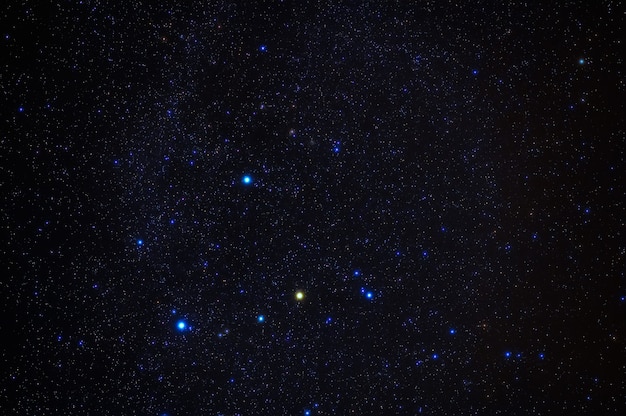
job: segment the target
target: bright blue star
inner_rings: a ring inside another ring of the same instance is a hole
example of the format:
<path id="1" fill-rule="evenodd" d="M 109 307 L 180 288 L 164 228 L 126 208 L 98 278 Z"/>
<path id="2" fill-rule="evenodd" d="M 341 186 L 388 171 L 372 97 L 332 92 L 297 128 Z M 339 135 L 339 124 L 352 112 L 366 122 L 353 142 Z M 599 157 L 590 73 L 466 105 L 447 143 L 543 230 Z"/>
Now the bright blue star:
<path id="1" fill-rule="evenodd" d="M 543 353 L 539 353 L 539 357 L 542 361 L 545 357 L 545 354 Z"/>
<path id="2" fill-rule="evenodd" d="M 246 175 L 242 177 L 242 183 L 246 185 L 248 185 L 252 183 L 252 177 L 250 175 Z"/>
<path id="3" fill-rule="evenodd" d="M 138 246 L 142 246 L 143 245 L 143 241 L 144 240 L 141 239 L 137 240 L 137 244 Z"/>
<path id="4" fill-rule="evenodd" d="M 304 414 L 305 416 L 309 416 L 311 415 L 311 411 L 309 409 L 305 409 Z"/>
<path id="5" fill-rule="evenodd" d="M 259 51 L 262 52 L 266 52 L 267 50 L 267 46 L 263 44 L 259 46 Z"/>
<path id="6" fill-rule="evenodd" d="M 187 326 L 186 322 L 181 320 L 182 321 L 178 321 L 176 327 L 177 325 L 178 330 L 183 331 L 187 328 Z"/>
<path id="7" fill-rule="evenodd" d="M 475 75 L 479 74 L 478 73 L 478 70 L 474 69 L 473 71 L 472 69 L 472 74 Z"/>
<path id="8" fill-rule="evenodd" d="M 19 107 L 18 110 L 19 112 L 23 112 L 24 110 L 24 108 L 23 107 Z"/>
<path id="9" fill-rule="evenodd" d="M 432 357 L 435 361 L 436 360 L 439 358 L 438 354 L 433 354 Z"/>
<path id="10" fill-rule="evenodd" d="M 373 292 L 369 291 L 365 293 L 365 297 L 369 300 L 373 299 L 374 295 Z"/>
<path id="11" fill-rule="evenodd" d="M 582 65 L 585 63 L 585 60 L 582 58 L 580 58 L 578 62 L 581 66 Z"/>
<path id="12" fill-rule="evenodd" d="M 257 320 L 259 323 L 263 323 L 265 320 L 265 316 L 263 315 L 259 315 L 257 316 Z"/>
<path id="13" fill-rule="evenodd" d="M 356 277 L 360 275 L 360 271 L 358 270 L 354 270 L 353 275 Z"/>
<path id="14" fill-rule="evenodd" d="M 455 329 L 451 329 L 450 328 L 449 333 L 452 335 L 456 334 L 456 330 Z"/>
<path id="15" fill-rule="evenodd" d="M 510 358 L 511 356 L 511 352 L 507 351 L 506 353 L 505 351 L 505 356 L 506 358 Z"/>

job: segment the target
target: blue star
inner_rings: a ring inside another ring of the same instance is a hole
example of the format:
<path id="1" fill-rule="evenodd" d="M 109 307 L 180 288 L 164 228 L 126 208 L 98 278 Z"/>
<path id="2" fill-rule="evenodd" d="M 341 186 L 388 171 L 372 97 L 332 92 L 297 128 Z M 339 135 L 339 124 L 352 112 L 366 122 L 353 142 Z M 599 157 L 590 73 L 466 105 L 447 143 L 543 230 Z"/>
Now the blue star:
<path id="1" fill-rule="evenodd" d="M 137 244 L 138 246 L 142 246 L 144 242 L 142 241 L 144 240 L 141 239 L 137 240 Z"/>
<path id="2" fill-rule="evenodd" d="M 539 357 L 542 361 L 545 357 L 545 354 L 543 353 L 539 353 Z"/>
<path id="3" fill-rule="evenodd" d="M 450 328 L 449 333 L 452 335 L 456 334 L 456 330 L 455 329 L 451 329 Z"/>
<path id="4" fill-rule="evenodd" d="M 260 45 L 258 49 L 259 49 L 260 52 L 266 52 L 267 50 L 267 46 L 263 44 L 261 45 Z"/>
<path id="5" fill-rule="evenodd" d="M 360 275 L 360 271 L 358 270 L 354 270 L 353 274 L 356 278 L 357 277 Z"/>
<path id="6" fill-rule="evenodd" d="M 436 360 L 439 358 L 438 354 L 433 354 L 432 357 L 435 361 Z"/>
<path id="7" fill-rule="evenodd" d="M 259 323 L 263 323 L 265 320 L 265 316 L 263 315 L 259 315 L 257 316 L 257 320 Z"/>
<path id="8" fill-rule="evenodd" d="M 24 111 L 24 108 L 23 107 L 19 107 L 18 110 L 20 113 Z"/>
<path id="9" fill-rule="evenodd" d="M 369 291 L 365 293 L 365 297 L 369 300 L 373 299 L 374 295 L 373 292 Z"/>
<path id="10" fill-rule="evenodd" d="M 585 60 L 582 58 L 580 58 L 578 62 L 581 66 L 582 65 L 585 64 Z"/>
<path id="11" fill-rule="evenodd" d="M 181 320 L 177 322 L 177 325 L 176 325 L 179 331 L 184 331 L 187 327 L 187 326 L 186 322 Z"/>
<path id="12" fill-rule="evenodd" d="M 246 185 L 248 185 L 252 183 L 252 177 L 249 175 L 244 175 L 242 178 L 242 183 Z"/>
<path id="13" fill-rule="evenodd" d="M 507 351 L 506 353 L 505 351 L 505 356 L 506 358 L 510 358 L 511 356 L 511 352 Z"/>
<path id="14" fill-rule="evenodd" d="M 473 71 L 472 69 L 472 74 L 475 75 L 479 74 L 478 73 L 478 70 L 474 69 Z"/>

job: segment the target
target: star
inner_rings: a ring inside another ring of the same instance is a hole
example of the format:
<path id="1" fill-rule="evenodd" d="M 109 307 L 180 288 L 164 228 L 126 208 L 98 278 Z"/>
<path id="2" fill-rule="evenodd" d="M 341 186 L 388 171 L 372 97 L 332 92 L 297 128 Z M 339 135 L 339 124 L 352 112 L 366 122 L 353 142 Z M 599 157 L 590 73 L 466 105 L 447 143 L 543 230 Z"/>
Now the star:
<path id="1" fill-rule="evenodd" d="M 303 291 L 300 290 L 295 293 L 295 299 L 299 301 L 305 300 L 304 299 L 305 295 Z"/>
<path id="2" fill-rule="evenodd" d="M 241 180 L 243 184 L 247 185 L 251 184 L 253 180 L 251 176 L 249 175 L 244 175 Z"/>

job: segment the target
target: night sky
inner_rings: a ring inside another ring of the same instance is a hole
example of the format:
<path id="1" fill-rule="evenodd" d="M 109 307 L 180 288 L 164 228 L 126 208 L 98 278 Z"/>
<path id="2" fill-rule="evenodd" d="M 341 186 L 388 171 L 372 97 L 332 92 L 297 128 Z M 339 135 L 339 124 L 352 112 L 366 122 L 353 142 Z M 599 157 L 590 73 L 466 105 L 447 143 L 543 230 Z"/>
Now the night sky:
<path id="1" fill-rule="evenodd" d="M 217 1 L 161 2 L 64 0 L 11 2 L 1 12 L 0 218 L 1 224 L 0 410 L 3 415 L 431 415 L 626 415 L 626 295 L 624 227 L 624 5 L 617 1 L 504 2 L 471 1 Z"/>

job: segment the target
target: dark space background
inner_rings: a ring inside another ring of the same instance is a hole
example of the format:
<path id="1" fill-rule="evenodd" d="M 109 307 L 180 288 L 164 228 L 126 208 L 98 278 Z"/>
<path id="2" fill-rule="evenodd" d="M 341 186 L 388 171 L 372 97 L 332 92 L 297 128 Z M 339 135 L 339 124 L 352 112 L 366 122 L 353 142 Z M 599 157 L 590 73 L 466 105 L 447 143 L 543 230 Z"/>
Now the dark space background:
<path id="1" fill-rule="evenodd" d="M 15 1 L 3 6 L 0 32 L 2 107 L 0 146 L 1 245 L 0 410 L 4 415 L 354 415 L 626 414 L 626 291 L 624 273 L 624 4 L 616 1 L 505 2 L 407 1 L 201 1 L 152 3 L 86 1 Z"/>

